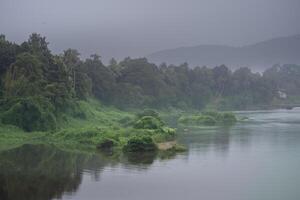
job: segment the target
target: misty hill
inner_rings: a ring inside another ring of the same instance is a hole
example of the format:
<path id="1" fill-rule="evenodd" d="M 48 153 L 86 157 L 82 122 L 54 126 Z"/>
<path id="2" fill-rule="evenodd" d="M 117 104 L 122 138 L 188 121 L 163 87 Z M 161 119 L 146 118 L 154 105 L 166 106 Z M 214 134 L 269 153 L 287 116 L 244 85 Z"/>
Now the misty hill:
<path id="1" fill-rule="evenodd" d="M 150 61 L 158 64 L 164 62 L 171 64 L 180 64 L 186 62 L 191 66 L 210 66 L 212 67 L 223 64 L 233 68 L 243 67 L 247 67 L 258 70 L 263 70 L 275 64 L 300 64 L 300 35 L 296 35 L 294 36 L 277 38 L 261 42 L 256 44 L 239 47 L 226 46 L 222 45 L 202 45 L 191 47 L 184 47 L 160 51 L 147 56 L 146 56 Z"/>

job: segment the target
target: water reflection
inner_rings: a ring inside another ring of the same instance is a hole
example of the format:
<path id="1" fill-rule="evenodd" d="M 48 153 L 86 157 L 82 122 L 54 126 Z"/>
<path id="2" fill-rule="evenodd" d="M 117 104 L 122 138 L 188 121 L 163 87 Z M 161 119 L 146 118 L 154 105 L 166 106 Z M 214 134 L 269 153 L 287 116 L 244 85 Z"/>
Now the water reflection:
<path id="1" fill-rule="evenodd" d="M 299 177 L 295 173 L 299 168 L 300 142 L 300 123 L 290 123 L 294 122 L 300 122 L 300 111 L 280 112 L 246 112 L 241 114 L 257 120 L 228 127 L 190 128 L 186 130 L 179 129 L 180 134 L 179 141 L 189 147 L 189 151 L 183 154 L 165 153 L 148 153 L 112 154 L 112 152 L 92 153 L 66 151 L 50 145 L 25 145 L 18 148 L 0 152 L 0 200 L 45 200 L 65 198 L 84 199 L 114 199 L 112 195 L 118 195 L 124 199 L 149 199 L 146 194 L 150 193 L 149 187 L 156 189 L 157 198 L 174 199 L 182 199 L 184 194 L 179 191 L 182 187 L 189 192 L 190 199 L 201 197 L 205 199 L 240 199 L 245 193 L 253 191 L 253 194 L 261 194 L 263 187 L 266 192 L 273 183 L 279 185 L 285 192 L 295 196 L 300 195 L 297 190 L 292 187 L 300 183 Z M 285 173 L 293 174 L 294 179 L 285 179 Z M 276 199 L 284 196 L 282 192 L 277 194 Z M 279 175 L 285 182 L 276 179 Z M 253 195 L 250 199 L 260 199 Z M 275 197 L 267 192 L 266 196 Z M 87 181 L 87 175 L 93 179 Z M 132 185 L 128 178 L 136 184 Z M 256 187 L 258 181 L 261 187 Z M 234 196 L 238 194 L 238 198 Z"/>
<path id="2" fill-rule="evenodd" d="M 82 174 L 85 172 L 92 175 L 94 181 L 100 181 L 101 173 L 105 167 L 109 167 L 113 168 L 121 164 L 123 168 L 143 170 L 147 170 L 153 163 L 155 159 L 170 159 L 175 157 L 174 153 L 159 154 L 157 153 L 134 153 L 123 155 L 116 155 L 108 153 L 101 153 L 93 154 L 63 151 L 53 146 L 47 145 L 31 145 L 27 144 L 17 148 L 6 151 L 0 152 L 0 200 L 22 200 L 26 199 L 35 200 L 41 200 L 60 199 L 64 193 L 72 194 L 77 191 L 82 181 Z"/>
<path id="3" fill-rule="evenodd" d="M 233 126 L 223 126 L 219 127 L 213 127 L 191 128 L 187 130 L 185 130 L 185 134 L 180 135 L 180 141 L 185 144 L 191 149 L 194 151 L 201 151 L 202 153 L 207 151 L 211 151 L 212 149 L 216 152 L 225 156 L 229 149 L 233 134 L 232 133 Z"/>
<path id="4" fill-rule="evenodd" d="M 0 153 L 0 199 L 4 200 L 9 199 L 19 200 L 24 199 L 46 199 L 59 198 L 65 192 L 73 192 L 77 190 L 81 181 L 81 169 L 86 161 L 85 157 L 78 155 L 67 153 L 54 148 L 50 148 L 43 145 L 34 146 L 30 145 L 25 145 L 19 148 Z"/>

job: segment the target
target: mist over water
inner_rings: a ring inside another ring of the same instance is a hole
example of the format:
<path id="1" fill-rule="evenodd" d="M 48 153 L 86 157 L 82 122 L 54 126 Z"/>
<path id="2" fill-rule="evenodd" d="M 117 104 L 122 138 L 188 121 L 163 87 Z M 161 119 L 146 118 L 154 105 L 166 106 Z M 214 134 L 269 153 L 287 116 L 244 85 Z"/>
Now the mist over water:
<path id="1" fill-rule="evenodd" d="M 300 0 L 92 0 L 0 0 L 0 200 L 97 200 L 183 200 L 300 200 L 300 195 L 300 103 Z"/>

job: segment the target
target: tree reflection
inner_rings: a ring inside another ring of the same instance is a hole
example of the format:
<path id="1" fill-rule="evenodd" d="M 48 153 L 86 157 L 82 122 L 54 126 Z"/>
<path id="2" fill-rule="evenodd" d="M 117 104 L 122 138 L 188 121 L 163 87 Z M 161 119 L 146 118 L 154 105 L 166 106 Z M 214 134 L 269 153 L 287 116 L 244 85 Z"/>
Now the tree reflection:
<path id="1" fill-rule="evenodd" d="M 21 147 L 0 153 L 0 199 L 5 200 L 19 200 L 23 199 L 38 200 L 60 198 L 64 192 L 74 193 L 78 188 L 82 179 L 82 169 L 90 158 L 82 154 L 66 152 L 46 145 L 25 145 Z"/>
<path id="2" fill-rule="evenodd" d="M 22 147 L 0 152 L 0 200 L 48 200 L 56 198 L 61 198 L 64 193 L 75 193 L 78 189 L 82 181 L 83 172 L 93 175 L 95 181 L 100 181 L 100 176 L 105 167 L 110 167 L 119 166 L 133 169 L 134 170 L 147 170 L 153 163 L 156 158 L 165 159 L 169 159 L 174 158 L 175 154 L 162 155 L 156 152 L 150 153 L 113 154 L 105 152 L 91 153 L 83 153 L 64 151 L 53 146 L 47 145 L 23 145 Z"/>

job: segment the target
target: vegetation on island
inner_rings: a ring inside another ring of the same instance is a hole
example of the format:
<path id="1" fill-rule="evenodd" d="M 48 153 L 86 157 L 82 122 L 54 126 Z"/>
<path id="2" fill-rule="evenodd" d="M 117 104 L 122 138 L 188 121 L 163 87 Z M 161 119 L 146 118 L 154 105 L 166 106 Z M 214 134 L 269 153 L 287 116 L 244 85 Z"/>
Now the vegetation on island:
<path id="1" fill-rule="evenodd" d="M 182 116 L 178 119 L 178 123 L 182 125 L 203 125 L 207 126 L 222 125 L 231 125 L 237 122 L 237 118 L 236 117 L 233 113 L 227 112 L 216 112 L 211 111 L 207 112 L 203 112 L 199 114 L 186 116 Z"/>

